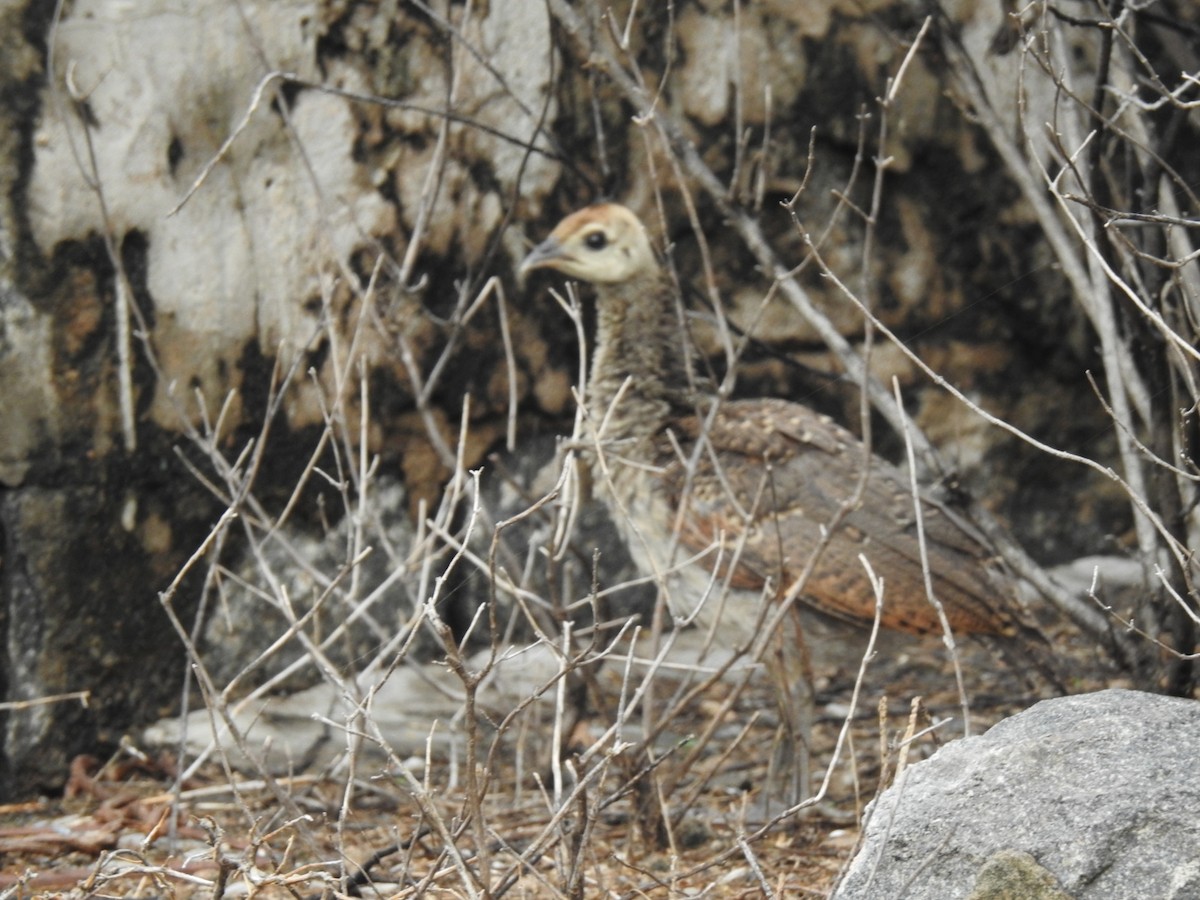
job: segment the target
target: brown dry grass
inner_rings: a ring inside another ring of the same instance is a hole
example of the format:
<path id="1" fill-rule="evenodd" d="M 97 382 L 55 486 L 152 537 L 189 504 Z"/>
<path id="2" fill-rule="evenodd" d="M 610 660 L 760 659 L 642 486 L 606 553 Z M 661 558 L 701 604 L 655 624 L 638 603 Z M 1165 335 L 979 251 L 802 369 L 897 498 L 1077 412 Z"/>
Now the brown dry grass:
<path id="1" fill-rule="evenodd" d="M 776 727 L 768 686 L 756 682 L 724 713 L 723 703 L 736 688 L 719 682 L 674 722 L 655 748 L 663 757 L 656 786 L 669 782 L 688 740 L 721 714 L 712 745 L 657 808 L 667 816 L 665 843 L 650 832 L 660 817 L 647 814 L 646 794 L 629 781 L 645 760 L 614 765 L 592 788 L 575 796 L 567 815 L 555 825 L 550 759 L 522 776 L 514 768 L 518 738 L 506 740 L 477 813 L 450 759 L 431 757 L 422 803 L 381 759 L 365 754 L 348 793 L 345 777 L 305 775 L 277 780 L 300 815 L 287 813 L 263 781 L 208 765 L 173 792 L 174 768 L 169 755 L 136 763 L 128 753 L 102 767 L 96 760 L 77 759 L 66 797 L 0 809 L 0 884 L 5 896 L 158 897 L 470 896 L 483 895 L 513 897 L 655 897 L 826 896 L 857 843 L 858 822 L 883 773 L 894 771 L 897 745 L 909 723 L 909 700 L 924 697 L 917 727 L 934 720 L 943 724 L 914 741 L 905 754 L 910 761 L 931 754 L 943 740 L 957 736 L 958 697 L 949 663 L 937 663 L 938 643 L 926 641 L 879 661 L 851 732 L 852 756 L 836 765 L 824 803 L 759 830 Z M 1012 672 L 994 665 L 986 647 L 964 647 L 963 663 L 976 678 L 975 731 L 1034 700 Z M 423 810 L 434 808 L 453 833 L 468 868 L 477 864 L 473 816 L 486 820 L 490 875 L 470 889 Z M 829 764 L 850 684 L 824 683 L 826 705 L 814 739 L 820 771 Z M 585 745 L 608 724 L 595 716 L 578 723 L 575 744 Z M 891 700 L 882 726 L 875 707 L 885 686 Z"/>

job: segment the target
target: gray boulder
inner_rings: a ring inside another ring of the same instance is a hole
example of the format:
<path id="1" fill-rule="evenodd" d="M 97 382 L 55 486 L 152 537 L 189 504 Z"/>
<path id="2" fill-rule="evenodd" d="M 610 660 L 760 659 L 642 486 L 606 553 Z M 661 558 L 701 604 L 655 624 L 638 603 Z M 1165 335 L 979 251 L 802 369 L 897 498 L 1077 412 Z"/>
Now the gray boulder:
<path id="1" fill-rule="evenodd" d="M 863 845 L 833 895 L 835 900 L 899 898 L 938 900 L 1000 898 L 1074 898 L 1078 900 L 1127 900 L 1135 897 L 1200 898 L 1200 779 L 1200 703 L 1127 690 L 1108 690 L 1092 694 L 1047 700 L 994 726 L 986 734 L 949 744 L 926 761 L 914 765 L 873 803 Z"/>

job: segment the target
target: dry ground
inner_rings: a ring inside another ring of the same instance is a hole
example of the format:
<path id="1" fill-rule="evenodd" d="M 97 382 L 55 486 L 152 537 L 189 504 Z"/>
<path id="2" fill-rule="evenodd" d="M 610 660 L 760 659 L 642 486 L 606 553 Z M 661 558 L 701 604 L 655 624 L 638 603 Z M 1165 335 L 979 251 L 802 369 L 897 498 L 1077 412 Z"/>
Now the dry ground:
<path id="1" fill-rule="evenodd" d="M 274 786 L 211 766 L 173 793 L 175 770 L 168 754 L 138 762 L 127 752 L 103 767 L 97 760 L 77 759 L 64 797 L 0 807 L 0 897 L 165 897 L 470 896 L 462 870 L 486 865 L 493 897 L 653 897 L 826 896 L 855 847 L 858 820 L 881 780 L 891 776 L 913 697 L 925 698 L 917 726 L 943 723 L 912 742 L 908 759 L 926 758 L 941 743 L 962 734 L 960 700 L 937 640 L 888 648 L 872 667 L 846 746 L 820 807 L 760 829 L 777 722 L 766 685 L 754 684 L 723 714 L 720 706 L 733 687 L 723 682 L 711 688 L 654 746 L 661 758 L 656 790 L 673 780 L 694 736 L 718 717 L 716 739 L 661 803 L 647 802 L 647 791 L 621 790 L 646 760 L 614 758 L 606 776 L 554 821 L 554 772 L 545 758 L 531 764 L 518 736 L 499 754 L 477 818 L 471 814 L 465 778 L 456 760 L 433 758 L 425 775 L 421 760 L 411 761 L 452 838 L 440 836 L 404 781 L 364 756 L 352 777 L 343 771 L 279 778 Z M 975 733 L 1039 698 L 983 646 L 962 647 Z M 843 723 L 853 684 L 841 677 L 820 682 L 823 715 L 815 739 L 818 775 L 824 773 Z M 1096 671 L 1086 646 L 1070 650 L 1076 671 Z M 577 723 L 581 738 L 608 727 L 598 713 Z M 478 817 L 485 825 L 487 860 L 471 859 L 479 840 Z M 1099 687 L 1098 678 L 1079 678 L 1071 690 Z M 877 707 L 886 690 L 889 712 L 882 721 Z M 571 776 L 569 755 L 560 776 Z"/>

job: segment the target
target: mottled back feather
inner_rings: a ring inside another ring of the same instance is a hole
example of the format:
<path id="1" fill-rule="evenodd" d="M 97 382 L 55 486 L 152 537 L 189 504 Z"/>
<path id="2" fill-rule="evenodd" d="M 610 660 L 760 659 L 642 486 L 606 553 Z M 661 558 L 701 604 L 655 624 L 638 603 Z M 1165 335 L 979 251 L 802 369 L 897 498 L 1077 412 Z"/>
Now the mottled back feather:
<path id="1" fill-rule="evenodd" d="M 781 595 L 791 589 L 822 541 L 823 529 L 837 522 L 799 596 L 819 609 L 860 623 L 874 617 L 874 592 L 858 555 L 866 555 L 876 574 L 886 579 L 883 626 L 918 633 L 941 631 L 936 611 L 926 595 L 912 494 L 906 474 L 877 456 L 869 456 L 870 471 L 859 501 L 844 512 L 841 507 L 855 495 L 866 459 L 862 444 L 846 430 L 806 407 L 785 401 L 765 399 L 726 403 L 710 421 L 701 453 L 692 452 L 704 429 L 698 415 L 672 424 L 684 457 L 697 459 L 690 476 L 678 450 L 665 450 L 661 464 L 672 507 L 687 503 L 680 540 L 686 552 L 699 553 L 722 534 L 728 548 L 742 547 L 732 579 L 736 586 L 758 591 L 769 577 Z M 1006 634 L 1012 629 L 1011 617 L 996 605 L 995 597 L 1013 588 L 987 549 L 958 518 L 932 499 L 922 496 L 921 505 L 927 555 L 934 592 L 944 605 L 950 626 L 959 633 Z"/>

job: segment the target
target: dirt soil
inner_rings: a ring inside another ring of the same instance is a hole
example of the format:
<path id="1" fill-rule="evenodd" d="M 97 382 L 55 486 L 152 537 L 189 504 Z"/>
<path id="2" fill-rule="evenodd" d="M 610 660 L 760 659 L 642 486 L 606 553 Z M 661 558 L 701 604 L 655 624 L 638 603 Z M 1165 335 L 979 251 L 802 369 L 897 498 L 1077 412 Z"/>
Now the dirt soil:
<path id="1" fill-rule="evenodd" d="M 178 785 L 170 754 L 141 759 L 126 751 L 107 763 L 84 757 L 75 760 L 65 795 L 0 808 L 0 887 L 6 897 L 337 897 L 485 896 L 483 871 L 492 897 L 826 897 L 855 848 L 862 814 L 881 782 L 893 777 L 914 699 L 922 698 L 905 761 L 908 765 L 962 734 L 962 706 L 953 671 L 936 639 L 882 651 L 866 684 L 838 761 L 829 769 L 854 685 L 848 673 L 818 679 L 821 718 L 813 741 L 817 780 L 830 770 L 827 790 L 817 807 L 770 821 L 783 807 L 772 801 L 770 769 L 778 722 L 767 686 L 754 682 L 725 710 L 733 686 L 720 682 L 689 705 L 654 744 L 652 772 L 646 752 L 614 756 L 602 775 L 555 819 L 555 772 L 569 791 L 573 772 L 587 768 L 568 751 L 557 765 L 524 752 L 520 731 L 493 756 L 491 775 L 476 805 L 460 759 L 408 760 L 426 788 L 421 800 L 395 771 L 366 757 L 323 773 L 301 773 L 269 780 L 209 766 Z M 974 733 L 1038 700 L 1045 690 L 1031 687 L 982 644 L 960 647 Z M 1089 649 L 1060 635 L 1059 647 L 1073 670 L 1072 693 L 1107 686 Z M 609 726 L 602 713 L 581 718 L 567 747 L 587 746 Z M 715 733 L 694 762 L 683 767 L 697 736 L 711 726 Z"/>

